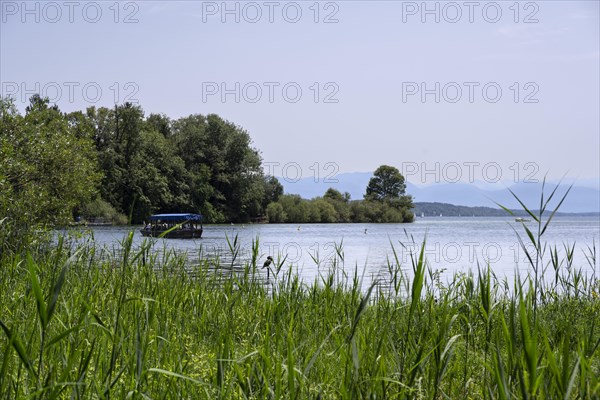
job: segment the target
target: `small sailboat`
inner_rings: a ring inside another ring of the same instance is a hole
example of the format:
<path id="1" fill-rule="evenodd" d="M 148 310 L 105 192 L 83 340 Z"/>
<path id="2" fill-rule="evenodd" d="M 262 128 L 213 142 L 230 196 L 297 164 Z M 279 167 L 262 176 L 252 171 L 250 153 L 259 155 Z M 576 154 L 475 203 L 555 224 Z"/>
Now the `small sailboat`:
<path id="1" fill-rule="evenodd" d="M 527 222 L 530 222 L 530 219 L 519 217 L 517 218 L 515 218 L 516 223 L 517 222 L 521 222 L 523 223 Z"/>

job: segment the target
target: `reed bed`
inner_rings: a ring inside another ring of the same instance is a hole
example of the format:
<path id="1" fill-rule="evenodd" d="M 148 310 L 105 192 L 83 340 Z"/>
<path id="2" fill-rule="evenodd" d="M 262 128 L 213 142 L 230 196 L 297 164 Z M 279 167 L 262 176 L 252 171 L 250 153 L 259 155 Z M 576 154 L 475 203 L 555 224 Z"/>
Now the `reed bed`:
<path id="1" fill-rule="evenodd" d="M 362 291 L 359 273 L 340 273 L 342 261 L 338 256 L 314 284 L 303 284 L 291 267 L 275 263 L 269 283 L 259 265 L 258 255 L 236 270 L 218 269 L 218 260 L 207 260 L 191 270 L 183 257 L 172 254 L 154 256 L 151 241 L 132 252 L 133 232 L 124 241 L 119 260 L 99 255 L 93 246 L 68 247 L 61 239 L 51 252 L 10 256 L 2 260 L 0 297 L 2 337 L 0 341 L 0 397 L 5 398 L 405 398 L 597 398 L 600 394 L 600 326 L 599 283 L 595 275 L 567 266 L 568 259 L 556 260 L 555 278 L 534 283 L 535 275 L 515 279 L 513 286 L 497 278 L 489 268 L 458 274 L 445 285 L 434 279 L 423 254 L 414 254 L 408 273 L 396 262 L 388 263 L 389 277 Z"/>
<path id="2" fill-rule="evenodd" d="M 198 399 L 416 399 L 595 399 L 600 398 L 600 293 L 595 244 L 586 250 L 587 266 L 573 266 L 573 252 L 546 246 L 541 239 L 548 222 L 540 219 L 537 233 L 526 228 L 522 240 L 535 243 L 536 254 L 530 254 L 531 272 L 526 276 L 516 276 L 511 285 L 485 266 L 457 274 L 444 283 L 429 266 L 423 252 L 413 255 L 409 265 L 400 265 L 393 246 L 386 274 L 364 289 L 358 268 L 349 273 L 344 264 L 343 245 L 338 245 L 335 256 L 314 283 L 303 283 L 283 256 L 272 265 L 268 281 L 261 265 L 258 239 L 254 242 L 252 257 L 235 267 L 237 240 L 232 238 L 227 264 L 210 258 L 190 268 L 184 256 L 168 252 L 156 253 L 150 240 L 133 249 L 133 231 L 110 257 L 90 244 L 69 245 L 61 238 L 51 250 L 2 256 L 0 272 L 0 398 L 69 399 L 91 398 Z"/>

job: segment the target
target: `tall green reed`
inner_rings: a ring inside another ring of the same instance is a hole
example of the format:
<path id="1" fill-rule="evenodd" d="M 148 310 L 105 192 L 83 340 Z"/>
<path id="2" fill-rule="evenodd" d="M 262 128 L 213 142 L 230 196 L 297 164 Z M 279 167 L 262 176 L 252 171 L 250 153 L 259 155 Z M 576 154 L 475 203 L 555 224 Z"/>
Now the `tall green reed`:
<path id="1" fill-rule="evenodd" d="M 570 243 L 563 253 L 552 248 L 552 286 L 533 274 L 522 279 L 517 274 L 511 289 L 487 267 L 451 275 L 445 283 L 427 264 L 424 240 L 419 252 L 412 253 L 408 265 L 402 263 L 393 245 L 385 270 L 388 276 L 380 276 L 364 288 L 364 270 L 346 268 L 342 242 L 335 251 L 335 256 L 321 265 L 318 278 L 312 283 L 303 282 L 283 255 L 277 255 L 277 275 L 268 286 L 257 264 L 260 258 L 258 237 L 253 244 L 251 257 L 238 268 L 230 268 L 237 247 L 233 238 L 226 260 L 204 259 L 192 268 L 177 254 L 153 251 L 156 241 L 147 241 L 135 249 L 130 233 L 118 249 L 96 250 L 93 245 L 60 246 L 46 254 L 16 255 L 1 260 L 0 322 L 4 333 L 0 345 L 0 397 L 12 398 L 350 398 L 594 398 L 600 395 L 599 329 L 600 309 L 592 278 L 577 266 Z"/>

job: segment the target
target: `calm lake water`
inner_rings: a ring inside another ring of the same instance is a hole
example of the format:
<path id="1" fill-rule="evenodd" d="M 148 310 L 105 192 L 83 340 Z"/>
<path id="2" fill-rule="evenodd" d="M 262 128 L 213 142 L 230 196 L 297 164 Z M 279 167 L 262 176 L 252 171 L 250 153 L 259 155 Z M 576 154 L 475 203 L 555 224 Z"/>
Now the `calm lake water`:
<path id="1" fill-rule="evenodd" d="M 388 259 L 394 260 L 392 245 L 404 270 L 411 272 L 411 254 L 419 251 L 425 241 L 425 253 L 432 269 L 442 271 L 442 276 L 449 276 L 458 271 L 477 270 L 477 264 L 485 266 L 488 262 L 498 277 L 507 277 L 511 281 L 517 268 L 522 276 L 529 271 L 526 255 L 519 243 L 515 230 L 520 234 L 525 242 L 529 242 L 521 223 L 515 222 L 513 218 L 451 217 L 427 217 L 418 219 L 411 224 L 285 224 L 229 225 L 206 225 L 202 239 L 192 240 L 163 239 L 155 241 L 154 250 L 160 253 L 167 249 L 186 254 L 191 265 L 208 256 L 219 256 L 223 264 L 231 264 L 231 254 L 227 240 L 233 242 L 236 235 L 239 245 L 239 255 L 233 266 L 251 258 L 253 241 L 259 239 L 259 266 L 270 254 L 277 261 L 287 257 L 284 269 L 291 265 L 305 281 L 310 282 L 331 265 L 332 258 L 337 256 L 336 247 L 341 248 L 344 269 L 352 274 L 356 267 L 366 282 L 378 276 L 387 274 Z M 584 254 L 590 254 L 590 248 L 598 247 L 600 235 L 600 217 L 555 217 L 544 236 L 547 245 L 558 246 L 559 254 L 565 254 L 564 245 L 575 246 L 575 266 L 600 276 L 599 258 L 590 264 Z M 102 248 L 115 249 L 133 227 L 94 227 L 93 232 L 96 244 Z M 139 246 L 144 239 L 135 227 L 134 246 Z M 533 221 L 526 224 L 535 233 L 538 225 Z"/>

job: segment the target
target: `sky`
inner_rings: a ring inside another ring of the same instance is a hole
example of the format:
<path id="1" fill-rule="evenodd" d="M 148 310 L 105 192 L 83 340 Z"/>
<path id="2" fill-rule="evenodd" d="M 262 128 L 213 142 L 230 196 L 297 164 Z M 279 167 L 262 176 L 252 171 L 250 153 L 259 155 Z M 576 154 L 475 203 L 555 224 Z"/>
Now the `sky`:
<path id="1" fill-rule="evenodd" d="M 82 110 L 90 106 L 109 107 L 128 101 L 140 104 L 146 115 L 161 112 L 174 119 L 192 114 L 215 113 L 248 131 L 261 155 L 266 172 L 278 176 L 324 180 L 346 172 L 369 172 L 383 164 L 394 165 L 414 184 L 445 182 L 517 183 L 566 176 L 585 182 L 598 182 L 600 171 L 599 1 L 460 1 L 456 2 L 368 1 L 260 1 L 256 2 L 156 1 L 0 1 L 0 79 L 2 96 L 11 96 L 22 112 L 32 94 L 39 91 L 64 111 Z"/>

